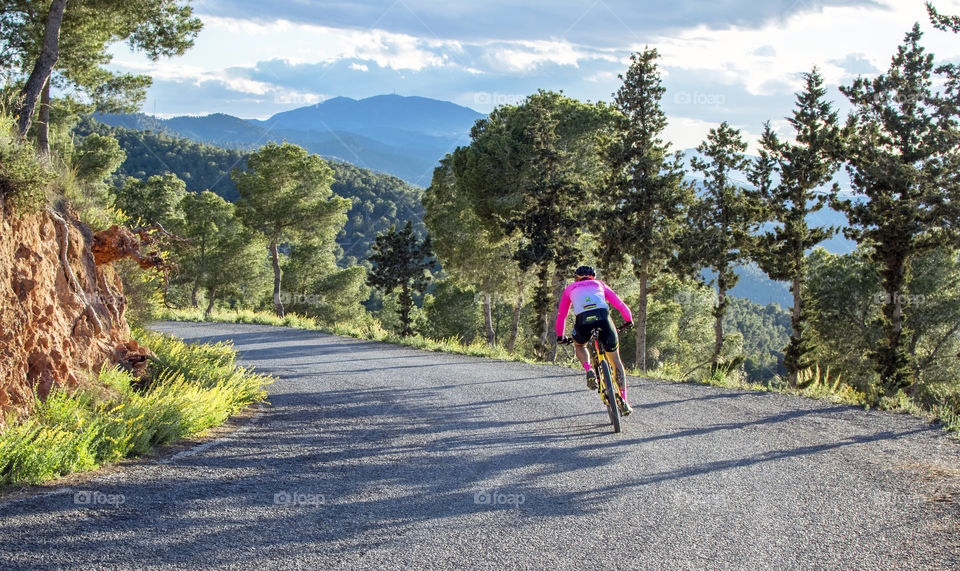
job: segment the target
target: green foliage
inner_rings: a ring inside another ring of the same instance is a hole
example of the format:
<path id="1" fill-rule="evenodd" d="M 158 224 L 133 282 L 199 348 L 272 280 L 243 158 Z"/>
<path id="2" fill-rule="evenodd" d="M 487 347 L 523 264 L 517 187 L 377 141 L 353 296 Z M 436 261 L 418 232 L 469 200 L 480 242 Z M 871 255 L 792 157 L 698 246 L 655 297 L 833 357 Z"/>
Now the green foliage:
<path id="1" fill-rule="evenodd" d="M 706 268 L 717 274 L 714 279 L 718 290 L 718 301 L 714 311 L 715 335 L 713 362 L 719 364 L 724 342 L 722 320 L 729 304 L 726 293 L 736 285 L 738 277 L 734 270 L 736 266 L 749 260 L 754 240 L 753 233 L 759 225 L 760 213 L 758 206 L 733 178 L 736 173 L 744 171 L 748 164 L 743 153 L 747 147 L 739 132 L 724 121 L 718 128 L 711 129 L 707 139 L 696 149 L 704 158 L 693 157 L 691 166 L 703 175 L 702 196 L 697 199 L 688 211 L 688 224 L 683 233 L 678 262 L 685 272 L 695 274 Z"/>
<path id="2" fill-rule="evenodd" d="M 59 34 L 59 57 L 56 62 L 51 80 L 58 89 L 77 91 L 89 99 L 94 108 L 101 110 L 132 110 L 139 106 L 151 81 L 149 77 L 111 72 L 104 67 L 112 61 L 111 47 L 125 40 L 132 49 L 142 51 L 154 60 L 162 56 L 182 55 L 192 44 L 202 25 L 198 18 L 194 18 L 188 2 L 174 2 L 167 0 L 140 0 L 133 2 L 122 0 L 71 0 L 65 10 Z M 35 2 L 28 0 L 7 0 L 3 7 L 3 24 L 0 28 L 0 44 L 6 47 L 0 60 L 6 68 L 25 76 L 31 72 L 42 49 L 48 9 L 40 9 Z"/>
<path id="3" fill-rule="evenodd" d="M 262 237 L 245 227 L 235 213 L 236 207 L 208 190 L 198 194 L 188 194 L 182 198 L 179 208 L 182 214 L 182 221 L 175 229 L 178 235 L 188 241 L 174 245 L 175 260 L 179 268 L 178 282 L 190 290 L 189 301 L 193 307 L 198 307 L 198 292 L 202 288 L 206 291 L 207 303 L 207 313 L 211 311 L 218 296 L 241 296 L 252 287 L 264 286 L 266 269 L 264 251 L 266 245 Z"/>
<path id="4" fill-rule="evenodd" d="M 467 345 L 483 339 L 483 320 L 479 295 L 475 290 L 462 288 L 450 279 L 439 282 L 431 294 L 427 295 L 423 305 L 425 320 L 423 331 L 426 336 L 436 339 L 456 339 Z"/>
<path id="5" fill-rule="evenodd" d="M 116 139 L 126 156 L 112 182 L 115 185 L 122 185 L 127 178 L 147 179 L 152 176 L 172 174 L 184 181 L 187 190 L 195 192 L 210 190 L 229 201 L 234 202 L 240 197 L 229 175 L 232 168 L 245 168 L 247 153 L 234 150 L 228 150 L 192 142 L 187 139 L 172 137 L 162 133 L 147 131 L 136 131 L 105 125 L 88 116 L 80 120 L 73 132 L 80 137 L 88 137 L 93 134 Z"/>
<path id="6" fill-rule="evenodd" d="M 422 235 L 426 232 L 423 224 L 424 206 L 421 202 L 423 191 L 396 177 L 367 170 L 345 163 L 330 161 L 329 165 L 334 171 L 334 181 L 331 186 L 334 194 L 351 200 L 351 207 L 347 214 L 347 221 L 336 241 L 343 250 L 341 266 L 348 267 L 365 260 L 377 235 L 385 231 L 398 220 L 411 220 L 417 233 Z"/>
<path id="7" fill-rule="evenodd" d="M 153 176 L 144 181 L 128 177 L 122 187 L 114 189 L 114 207 L 125 213 L 131 220 L 144 225 L 161 224 L 166 228 L 172 228 L 180 223 L 182 215 L 180 204 L 186 194 L 185 183 L 174 175 L 170 174 L 162 176 Z"/>
<path id="8" fill-rule="evenodd" d="M 237 201 L 240 196 L 229 174 L 233 168 L 246 168 L 247 152 L 223 149 L 158 132 L 132 130 L 109 126 L 85 116 L 74 130 L 77 135 L 84 136 L 94 133 L 115 138 L 127 155 L 114 180 L 114 184 L 122 184 L 127 177 L 142 179 L 155 175 L 174 174 L 185 182 L 188 191 L 197 192 L 209 190 L 231 202 Z M 341 267 L 348 267 L 365 261 L 376 235 L 386 230 L 398 219 L 411 219 L 418 234 L 423 234 L 425 229 L 422 222 L 424 208 L 421 202 L 421 190 L 393 176 L 373 172 L 345 163 L 329 161 L 328 165 L 333 171 L 332 191 L 338 196 L 350 199 L 352 204 L 342 231 L 336 237 L 342 251 Z"/>
<path id="9" fill-rule="evenodd" d="M 878 379 L 869 359 L 869 349 L 879 341 L 880 330 L 873 325 L 878 314 L 880 286 L 874 267 L 865 254 L 860 250 L 844 255 L 831 254 L 822 248 L 816 248 L 807 259 L 808 273 L 807 286 L 804 291 L 804 304 L 808 309 L 812 336 L 816 349 L 813 357 L 819 364 L 841 374 L 854 388 L 875 398 Z"/>
<path id="10" fill-rule="evenodd" d="M 432 236 L 437 257 L 445 271 L 462 286 L 475 288 L 489 298 L 506 296 L 511 290 L 523 292 L 527 276 L 513 256 L 517 248 L 517 239 L 504 237 L 502 232 L 492 228 L 489 220 L 485 221 L 478 216 L 473 208 L 471 197 L 457 181 L 453 168 L 453 158 L 448 154 L 435 169 L 430 187 L 426 190 L 423 201 L 426 212 L 424 221 Z M 484 321 L 487 340 L 492 344 L 496 343 L 497 332 L 493 326 L 493 312 L 492 303 L 485 303 L 484 308 Z"/>
<path id="11" fill-rule="evenodd" d="M 35 415 L 21 423 L 9 426 L 0 433 L 0 485 L 43 482 L 71 472 L 89 470 L 130 455 L 143 454 L 155 446 L 194 434 L 221 423 L 242 408 L 265 399 L 264 385 L 271 380 L 235 366 L 235 353 L 227 345 L 189 346 L 178 340 L 152 333 L 140 333 L 137 338 L 157 353 L 159 360 L 151 369 L 155 380 L 146 391 L 132 390 L 133 378 L 115 369 L 106 369 L 99 376 L 104 389 L 87 389 L 72 393 L 53 391 L 45 401 L 37 403 Z"/>
<path id="12" fill-rule="evenodd" d="M 274 283 L 273 296 L 275 309 L 278 315 L 283 316 L 284 308 L 281 298 L 281 267 L 278 246 L 285 242 L 306 239 L 320 244 L 332 242 L 346 220 L 345 212 L 352 206 L 350 200 L 331 194 L 332 171 L 318 155 L 308 155 L 306 150 L 293 144 L 267 144 L 248 157 L 249 171 L 233 170 L 232 175 L 241 197 L 236 205 L 239 218 L 250 228 L 262 234 L 268 244 L 274 268 Z"/>
<path id="13" fill-rule="evenodd" d="M 49 162 L 38 157 L 32 146 L 23 143 L 15 133 L 16 125 L 12 118 L 0 112 L 0 198 L 17 213 L 37 212 L 46 204 L 48 187 L 55 179 L 57 175 Z"/>
<path id="14" fill-rule="evenodd" d="M 112 137 L 91 133 L 75 148 L 72 158 L 73 166 L 80 180 L 97 183 L 101 183 L 116 171 L 126 159 L 126 154 L 120 147 L 119 141 Z"/>
<path id="15" fill-rule="evenodd" d="M 491 242 L 503 237 L 516 237 L 513 256 L 522 271 L 536 267 L 538 284 L 533 295 L 535 329 L 539 330 L 538 354 L 543 358 L 547 355 L 549 326 L 547 316 L 553 309 L 553 279 L 559 269 L 575 266 L 579 253 L 574 246 L 582 229 L 589 194 L 600 186 L 604 171 L 598 133 L 612 125 L 613 110 L 603 104 L 585 104 L 557 93 L 542 90 L 530 96 L 520 105 L 498 107 L 486 119 L 478 120 L 471 132 L 471 146 L 458 148 L 453 155 L 453 169 L 459 186 L 467 195 L 475 213 L 491 232 Z"/>
<path id="16" fill-rule="evenodd" d="M 760 305 L 746 299 L 731 297 L 729 309 L 724 318 L 724 329 L 739 331 L 743 338 L 744 370 L 751 382 L 767 382 L 776 375 L 782 375 L 787 372 L 783 367 L 784 347 L 787 343 L 791 332 L 790 313 L 776 304 Z"/>
<path id="17" fill-rule="evenodd" d="M 876 405 L 886 393 L 882 380 L 871 364 L 871 351 L 883 343 L 883 328 L 876 326 L 881 309 L 887 300 L 871 254 L 859 250 L 841 257 L 817 248 L 809 257 L 810 277 L 807 302 L 811 310 L 811 324 L 817 348 L 816 357 L 819 363 L 842 375 L 850 386 L 864 394 L 867 402 Z M 909 311 L 906 316 L 905 348 L 915 368 L 911 372 L 917 381 L 907 394 L 921 406 L 931 409 L 950 405 L 960 392 L 960 364 L 956 357 L 960 349 L 960 255 L 956 250 L 939 249 L 917 255 L 911 264 L 900 301 Z"/>
<path id="18" fill-rule="evenodd" d="M 402 230 L 398 231 L 393 227 L 387 232 L 378 236 L 372 248 L 372 253 L 368 260 L 374 265 L 367 278 L 367 283 L 385 294 L 389 294 L 399 289 L 398 310 L 400 321 L 400 334 L 404 336 L 413 335 L 413 324 L 411 311 L 414 306 L 413 293 L 422 294 L 431 280 L 430 272 L 437 269 L 429 235 L 420 242 L 413 231 L 412 223 L 408 221 Z"/>
<path id="19" fill-rule="evenodd" d="M 830 181 L 839 166 L 836 158 L 840 145 L 838 117 L 831 104 L 824 100 L 826 93 L 821 75 L 815 69 L 804 76 L 806 84 L 803 92 L 798 93 L 796 109 L 788 121 L 795 131 L 796 142 L 782 142 L 767 122 L 761 141 L 761 151 L 750 177 L 755 185 L 765 213 L 764 218 L 774 223 L 774 229 L 761 234 L 751 256 L 771 279 L 790 282 L 794 297 L 794 307 L 791 324 L 792 333 L 785 352 L 784 361 L 791 385 L 796 385 L 798 372 L 812 366 L 809 356 L 812 349 L 809 335 L 805 335 L 806 317 L 802 302 L 806 252 L 833 235 L 834 229 L 808 226 L 807 219 L 826 205 L 827 194 L 816 190 Z"/>
<path id="20" fill-rule="evenodd" d="M 667 126 L 667 118 L 660 105 L 664 93 L 656 61 L 659 55 L 655 49 L 646 49 L 643 53 L 631 54 L 631 64 L 625 76 L 619 76 L 623 83 L 615 95 L 615 107 L 619 112 L 615 118 L 615 128 L 606 149 L 606 159 L 609 171 L 608 179 L 597 194 L 597 208 L 589 217 L 591 229 L 597 234 L 596 255 L 601 267 L 616 274 L 632 261 L 633 269 L 640 281 L 641 292 L 633 308 L 634 320 L 637 326 L 637 359 L 642 369 L 646 370 L 647 281 L 666 268 L 673 258 L 686 207 L 693 199 L 692 189 L 683 181 L 682 155 L 669 153 L 670 145 L 661 138 Z"/>
<path id="21" fill-rule="evenodd" d="M 290 246 L 290 252 L 283 269 L 283 303 L 289 310 L 299 314 L 315 318 L 322 324 L 350 323 L 362 318 L 365 313 L 362 303 L 370 297 L 370 290 L 366 285 L 367 271 L 362 265 L 343 269 L 337 267 L 332 249 L 333 243 L 322 243 L 300 242 Z"/>
<path id="22" fill-rule="evenodd" d="M 845 230 L 846 236 L 857 241 L 876 265 L 886 299 L 874 324 L 884 332 L 882 340 L 871 353 L 885 395 L 889 397 L 912 387 L 918 380 L 914 373 L 916 363 L 907 346 L 912 308 L 904 306 L 905 286 L 911 262 L 917 255 L 943 245 L 947 241 L 957 244 L 956 230 L 960 225 L 956 205 L 960 200 L 960 183 L 955 174 L 960 162 L 960 110 L 956 103 L 960 88 L 960 71 L 950 65 L 935 70 L 934 59 L 920 44 L 922 35 L 918 23 L 906 36 L 887 72 L 871 79 L 861 78 L 841 90 L 855 107 L 845 130 L 846 142 L 844 154 L 856 199 L 835 200 L 835 207 L 846 214 L 850 224 Z M 941 92 L 936 86 L 945 81 L 946 87 Z"/>

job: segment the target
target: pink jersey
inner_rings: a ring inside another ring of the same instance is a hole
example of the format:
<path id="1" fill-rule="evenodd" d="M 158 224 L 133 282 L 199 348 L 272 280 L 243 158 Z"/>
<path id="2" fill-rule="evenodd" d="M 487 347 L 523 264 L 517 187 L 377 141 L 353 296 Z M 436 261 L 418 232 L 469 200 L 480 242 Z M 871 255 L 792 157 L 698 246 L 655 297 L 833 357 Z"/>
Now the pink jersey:
<path id="1" fill-rule="evenodd" d="M 583 312 L 601 308 L 609 309 L 609 304 L 618 309 L 625 321 L 632 321 L 632 314 L 626 305 L 606 284 L 598 280 L 584 280 L 574 282 L 567 286 L 561 299 L 556 324 L 556 333 L 558 337 L 563 336 L 565 322 L 572 305 L 575 316 Z"/>

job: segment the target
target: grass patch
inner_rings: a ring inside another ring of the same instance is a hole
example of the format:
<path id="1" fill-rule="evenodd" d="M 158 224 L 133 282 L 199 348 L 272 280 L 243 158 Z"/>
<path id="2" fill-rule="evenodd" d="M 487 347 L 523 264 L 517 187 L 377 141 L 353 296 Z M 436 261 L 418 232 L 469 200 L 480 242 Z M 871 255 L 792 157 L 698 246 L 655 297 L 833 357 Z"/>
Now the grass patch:
<path id="1" fill-rule="evenodd" d="M 471 344 L 464 344 L 458 339 L 435 340 L 421 335 L 403 336 L 385 330 L 377 320 L 353 324 L 339 324 L 332 327 L 324 325 L 312 318 L 293 314 L 280 317 L 270 313 L 247 310 L 230 310 L 214 311 L 208 317 L 200 309 L 164 309 L 159 312 L 157 319 L 162 320 L 188 322 L 205 322 L 248 323 L 296 328 L 361 339 L 376 341 L 437 352 L 443 352 L 489 358 L 514 362 L 536 363 L 518 354 L 512 354 L 502 347 L 492 347 L 483 340 L 479 340 Z"/>
<path id="2" fill-rule="evenodd" d="M 99 374 L 100 385 L 72 392 L 53 391 L 44 402 L 38 402 L 34 414 L 20 424 L 9 423 L 7 429 L 0 433 L 0 485 L 41 483 L 69 473 L 93 469 L 128 456 L 142 454 L 156 446 L 196 434 L 226 421 L 230 416 L 251 404 L 264 401 L 266 397 L 264 387 L 271 379 L 236 366 L 233 348 L 226 344 L 191 346 L 171 337 L 149 332 L 136 332 L 138 341 L 154 350 L 159 358 L 152 365 L 153 380 L 145 387 L 136 388 L 132 376 L 116 369 L 106 369 Z"/>

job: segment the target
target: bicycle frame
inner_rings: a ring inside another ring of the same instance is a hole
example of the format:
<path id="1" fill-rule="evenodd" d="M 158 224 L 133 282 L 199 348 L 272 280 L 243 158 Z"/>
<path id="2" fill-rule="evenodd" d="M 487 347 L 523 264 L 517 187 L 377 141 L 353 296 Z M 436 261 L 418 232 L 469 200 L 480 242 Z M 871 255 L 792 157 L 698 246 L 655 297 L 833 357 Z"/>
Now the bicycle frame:
<path id="1" fill-rule="evenodd" d="M 593 366 L 596 371 L 600 371 L 601 362 L 606 361 L 611 374 L 611 378 L 617 395 L 617 400 L 620 400 L 621 388 L 616 368 L 612 362 L 607 358 L 606 353 L 600 346 L 598 337 L 599 331 L 594 329 L 588 342 L 588 349 Z M 598 384 L 598 389 L 605 404 L 609 404 L 602 388 Z M 617 407 L 620 403 L 614 403 Z"/>

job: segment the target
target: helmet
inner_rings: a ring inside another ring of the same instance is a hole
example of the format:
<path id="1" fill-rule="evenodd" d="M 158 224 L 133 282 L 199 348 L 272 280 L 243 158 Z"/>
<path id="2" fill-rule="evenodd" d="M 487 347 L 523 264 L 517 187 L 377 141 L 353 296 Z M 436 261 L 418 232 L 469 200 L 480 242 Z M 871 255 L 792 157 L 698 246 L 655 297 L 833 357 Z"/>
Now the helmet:
<path id="1" fill-rule="evenodd" d="M 575 270 L 575 275 L 579 277 L 584 277 L 586 276 L 595 277 L 596 274 L 593 268 L 589 266 L 584 265 L 579 267 Z"/>

